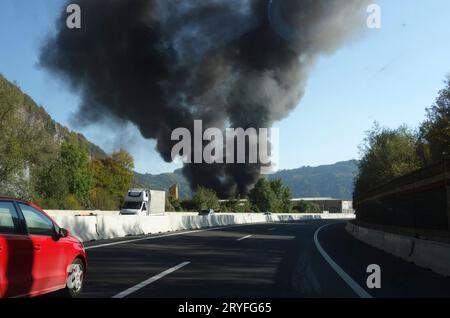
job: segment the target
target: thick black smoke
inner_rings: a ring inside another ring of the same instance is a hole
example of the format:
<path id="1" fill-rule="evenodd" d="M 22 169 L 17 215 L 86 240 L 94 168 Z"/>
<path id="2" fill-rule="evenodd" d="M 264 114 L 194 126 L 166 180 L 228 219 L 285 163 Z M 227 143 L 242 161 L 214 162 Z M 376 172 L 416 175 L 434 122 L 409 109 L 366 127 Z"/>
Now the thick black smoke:
<path id="1" fill-rule="evenodd" d="M 173 129 L 180 127 L 192 128 L 194 119 L 203 119 L 203 127 L 268 128 L 276 121 L 286 117 L 301 99 L 309 70 L 319 55 L 331 53 L 342 45 L 355 28 L 364 26 L 364 15 L 367 2 L 362 0 L 108 0 L 69 0 L 80 5 L 82 16 L 82 29 L 66 28 L 67 13 L 63 12 L 57 23 L 57 32 L 44 44 L 41 55 L 41 64 L 54 73 L 63 77 L 83 97 L 77 116 L 78 122 L 87 124 L 100 121 L 107 116 L 134 123 L 144 138 L 157 139 L 157 148 L 164 160 L 171 161 L 172 140 L 171 135 Z M 222 198 L 234 193 L 245 194 L 259 176 L 259 164 L 213 164 L 186 164 L 183 171 L 193 188 L 200 185 L 215 189 Z"/>

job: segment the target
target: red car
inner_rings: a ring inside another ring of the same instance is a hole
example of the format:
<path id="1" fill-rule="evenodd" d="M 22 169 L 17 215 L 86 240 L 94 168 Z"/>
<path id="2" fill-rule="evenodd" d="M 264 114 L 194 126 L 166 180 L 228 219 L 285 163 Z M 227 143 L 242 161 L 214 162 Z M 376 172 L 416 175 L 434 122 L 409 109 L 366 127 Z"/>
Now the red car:
<path id="1" fill-rule="evenodd" d="M 32 297 L 56 291 L 61 289 L 67 296 L 76 297 L 81 293 L 87 268 L 86 255 L 82 243 L 66 230 L 61 228 L 40 208 L 32 203 L 16 199 L 0 197 L 0 297 Z"/>

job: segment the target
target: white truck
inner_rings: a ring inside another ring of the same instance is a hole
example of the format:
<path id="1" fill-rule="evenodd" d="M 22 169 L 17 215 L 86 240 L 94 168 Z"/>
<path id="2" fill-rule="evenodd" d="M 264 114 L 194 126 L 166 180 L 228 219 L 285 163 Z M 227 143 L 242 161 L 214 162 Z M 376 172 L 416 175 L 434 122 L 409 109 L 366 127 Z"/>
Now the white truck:
<path id="1" fill-rule="evenodd" d="M 120 211 L 120 215 L 146 215 L 164 213 L 165 211 L 166 195 L 165 191 L 159 191 L 147 189 L 130 189 L 126 195 L 124 204 Z"/>

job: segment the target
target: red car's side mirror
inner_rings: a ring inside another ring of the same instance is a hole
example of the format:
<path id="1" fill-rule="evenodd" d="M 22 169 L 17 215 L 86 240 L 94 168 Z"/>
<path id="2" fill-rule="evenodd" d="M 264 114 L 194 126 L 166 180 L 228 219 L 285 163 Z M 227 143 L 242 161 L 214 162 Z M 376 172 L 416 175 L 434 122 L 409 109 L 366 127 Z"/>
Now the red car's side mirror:
<path id="1" fill-rule="evenodd" d="M 60 228 L 59 231 L 58 236 L 59 238 L 63 238 L 68 237 L 69 233 L 69 231 L 63 228 Z"/>

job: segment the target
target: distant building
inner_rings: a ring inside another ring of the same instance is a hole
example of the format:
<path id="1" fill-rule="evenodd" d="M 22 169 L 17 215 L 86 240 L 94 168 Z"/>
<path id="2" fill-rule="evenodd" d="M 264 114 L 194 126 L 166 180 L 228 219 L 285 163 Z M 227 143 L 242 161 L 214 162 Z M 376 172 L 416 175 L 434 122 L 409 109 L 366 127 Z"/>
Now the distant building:
<path id="1" fill-rule="evenodd" d="M 353 202 L 349 200 L 345 200 L 337 199 L 329 197 L 313 197 L 311 198 L 296 198 L 292 199 L 293 205 L 295 207 L 297 202 L 298 203 L 302 201 L 315 204 L 319 207 L 322 212 L 327 213 L 325 212 L 332 213 L 354 213 Z"/>
<path id="2" fill-rule="evenodd" d="M 326 213 L 354 213 L 353 205 L 353 201 L 349 200 L 345 200 L 328 197 L 313 197 L 309 198 L 296 198 L 292 199 L 293 209 L 299 202 L 304 201 L 310 203 L 316 204 L 320 208 L 321 212 Z M 248 200 L 246 199 L 239 199 L 240 205 L 244 205 Z M 219 200 L 220 203 L 226 203 L 231 200 Z"/>

